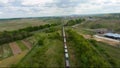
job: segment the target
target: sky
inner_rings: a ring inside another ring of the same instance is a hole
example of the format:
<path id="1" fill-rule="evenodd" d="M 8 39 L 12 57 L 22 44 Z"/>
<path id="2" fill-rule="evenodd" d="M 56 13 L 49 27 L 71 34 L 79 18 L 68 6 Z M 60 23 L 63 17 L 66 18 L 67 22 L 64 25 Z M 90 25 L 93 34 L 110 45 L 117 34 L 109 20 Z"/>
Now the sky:
<path id="1" fill-rule="evenodd" d="M 91 14 L 108 13 L 119 13 L 120 11 L 120 0 L 0 0 L 0 18 L 10 18 L 27 17 L 35 17 L 52 16 L 60 16 L 64 15 L 81 14 Z"/>

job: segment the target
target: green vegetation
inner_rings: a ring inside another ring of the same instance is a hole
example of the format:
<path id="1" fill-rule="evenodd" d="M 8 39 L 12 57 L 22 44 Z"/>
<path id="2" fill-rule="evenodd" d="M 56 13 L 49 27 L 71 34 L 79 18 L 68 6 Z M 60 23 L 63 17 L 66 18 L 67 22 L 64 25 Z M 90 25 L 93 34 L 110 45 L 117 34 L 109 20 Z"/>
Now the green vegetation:
<path id="1" fill-rule="evenodd" d="M 3 58 L 11 57 L 9 56 L 13 55 L 11 49 L 8 44 L 3 44 L 5 45 L 0 46 L 0 52 L 1 50 L 0 55 L 0 60 L 5 59 Z"/>
<path id="2" fill-rule="evenodd" d="M 18 56 L 15 58 L 20 60 L 24 55 L 26 56 L 20 61 L 20 62 L 14 65 L 11 66 L 14 67 L 19 68 L 26 67 L 45 68 L 51 68 L 55 67 L 60 68 L 64 68 L 65 66 L 64 49 L 63 44 L 63 40 L 62 36 L 61 27 L 60 22 L 61 24 L 61 18 L 41 18 L 33 19 L 33 18 L 28 20 L 32 21 L 28 24 L 28 21 L 27 21 L 20 23 L 15 24 L 15 27 L 13 27 L 19 30 L 9 31 L 10 30 L 6 31 L 0 32 L 0 60 L 1 60 L 10 56 L 13 55 L 11 50 L 8 44 L 6 44 L 13 41 L 17 43 L 24 53 L 24 54 L 18 54 L 22 56 Z M 69 54 L 70 66 L 72 68 L 72 67 L 77 68 L 77 67 L 84 68 L 108 68 L 120 67 L 120 53 L 119 48 L 116 48 L 104 43 L 95 41 L 95 40 L 86 39 L 81 36 L 83 34 L 89 35 L 93 35 L 95 34 L 94 29 L 105 28 L 110 29 L 112 32 L 111 28 L 112 29 L 119 32 L 120 27 L 119 26 L 119 20 L 108 20 L 110 19 L 104 20 L 87 20 L 79 18 L 76 18 L 71 20 L 67 19 L 65 21 L 67 22 L 66 26 L 66 33 L 68 49 Z M 0 23 L 0 28 L 6 26 L 10 27 L 14 25 L 11 24 L 5 25 L 10 21 L 14 23 L 17 21 L 18 23 L 18 19 L 8 20 L 10 19 L 7 20 L 0 20 L 0 22 L 4 22 L 2 23 Z M 33 48 L 28 53 L 27 52 L 27 48 L 24 43 L 21 42 L 22 38 L 23 40 L 24 38 L 32 44 Z M 14 59 L 16 55 L 11 57 L 13 58 L 11 59 L 10 59 L 9 66 L 16 61 Z M 40 21 L 43 22 L 47 22 L 43 24 L 39 26 L 38 26 Z M 22 25 L 26 25 L 21 28 L 16 26 L 16 25 L 20 25 L 22 27 Z M 76 24 L 80 24 L 73 28 L 71 26 L 75 25 Z M 35 20 L 37 21 L 35 23 L 32 27 L 32 25 Z M 74 31 L 68 28 L 71 28 L 77 31 Z M 3 23 L 6 23 L 4 26 Z M 77 34 L 80 33 L 81 33 L 81 35 Z M 5 64 L 7 62 L 4 62 L 4 63 Z M 115 23 L 112 22 L 116 21 L 115 22 Z M 26 55 L 25 55 L 26 53 L 28 54 Z M 9 59 L 8 59 L 5 61 L 9 60 Z M 23 20 L 22 18 L 21 21 Z M 29 19 L 24 19 L 27 20 Z M 50 24 L 45 24 L 48 23 Z"/>
<path id="3" fill-rule="evenodd" d="M 82 28 L 77 28 L 73 29 L 80 33 L 83 34 L 89 35 L 87 34 L 91 35 L 95 35 L 96 33 L 92 31 Z"/>
<path id="4" fill-rule="evenodd" d="M 3 46 L 0 46 L 0 61 L 2 59 L 3 53 Z"/>
<path id="5" fill-rule="evenodd" d="M 119 29 L 120 29 L 119 25 L 120 23 L 119 24 L 120 20 L 112 19 L 103 19 L 97 20 L 98 19 L 94 20 L 89 21 L 89 20 L 85 22 L 84 23 L 79 25 L 78 27 L 81 28 L 92 29 L 96 29 L 105 28 L 109 30 L 110 31 L 119 32 L 120 33 Z"/>
<path id="6" fill-rule="evenodd" d="M 119 50 L 120 48 L 117 48 L 104 43 L 95 41 L 96 40 L 90 40 L 90 41 L 100 53 L 111 65 L 113 67 L 120 67 L 120 51 Z"/>
<path id="7" fill-rule="evenodd" d="M 70 57 L 70 61 L 71 67 L 79 67 L 86 68 L 91 67 L 89 68 L 96 67 L 110 67 L 111 65 L 104 59 L 105 58 L 101 56 L 91 44 L 90 42 L 85 39 L 80 35 L 76 33 L 76 32 L 71 30 L 67 30 L 68 41 L 67 39 L 68 43 L 69 41 L 68 45 L 69 43 L 69 48 L 70 54 L 69 52 Z M 73 58 L 74 55 L 74 60 Z"/>
<path id="8" fill-rule="evenodd" d="M 30 27 L 25 28 L 13 31 L 5 31 L 0 33 L 0 44 L 8 43 L 13 41 L 20 40 L 21 40 L 32 35 L 32 33 L 30 32 L 36 31 L 41 29 L 48 28 L 52 26 L 56 26 L 60 24 L 45 24 L 47 25 L 42 25 L 38 26 Z"/>
<path id="9" fill-rule="evenodd" d="M 17 45 L 18 44 L 22 51 L 27 50 L 25 49 L 29 49 L 24 45 L 26 44 L 24 44 L 20 41 L 16 41 Z"/>
<path id="10" fill-rule="evenodd" d="M 57 17 L 58 18 L 53 17 L 49 18 L 51 17 L 46 18 L 48 17 L 40 17 L 36 18 L 20 18 L 6 19 L 0 19 L 0 31 L 11 31 L 20 29 L 25 28 L 31 26 L 36 26 L 48 24 L 56 23 L 60 23 L 61 22 L 61 18 Z"/>
<path id="11" fill-rule="evenodd" d="M 34 36 L 35 44 L 32 50 L 25 56 L 21 62 L 16 65 L 13 66 L 15 67 L 33 67 L 42 68 L 57 67 L 64 67 L 64 50 L 62 45 L 63 45 L 62 39 L 59 32 L 54 32 L 52 33 L 38 33 Z"/>
<path id="12" fill-rule="evenodd" d="M 74 20 L 69 20 L 66 25 L 69 26 L 70 26 L 81 23 L 82 22 L 86 20 L 84 19 L 76 19 Z"/>

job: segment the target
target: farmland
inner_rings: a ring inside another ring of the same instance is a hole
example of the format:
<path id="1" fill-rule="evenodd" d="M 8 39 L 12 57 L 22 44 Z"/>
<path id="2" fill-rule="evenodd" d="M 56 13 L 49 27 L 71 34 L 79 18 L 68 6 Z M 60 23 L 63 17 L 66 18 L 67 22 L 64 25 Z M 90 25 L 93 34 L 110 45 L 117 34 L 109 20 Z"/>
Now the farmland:
<path id="1" fill-rule="evenodd" d="M 65 66 L 65 55 L 63 43 L 62 31 L 62 27 L 64 27 L 60 24 L 65 24 L 65 29 L 66 37 L 67 41 L 66 42 L 68 49 L 69 58 L 68 58 L 70 61 L 70 67 L 82 67 L 86 68 L 97 67 L 120 67 L 120 53 L 119 48 L 114 47 L 107 43 L 97 41 L 93 36 L 96 34 L 95 29 L 104 28 L 111 30 L 110 26 L 111 27 L 113 27 L 113 31 L 120 33 L 115 29 L 120 27 L 118 27 L 119 22 L 116 20 L 115 23 L 110 22 L 110 24 L 107 22 L 109 22 L 109 19 L 103 20 L 105 19 L 100 20 L 102 21 L 98 23 L 98 20 L 86 20 L 79 18 L 74 18 L 73 20 L 69 20 L 69 18 L 67 18 L 65 19 L 65 23 L 61 22 L 61 19 L 63 18 L 38 18 L 36 19 L 24 19 L 3 20 L 1 21 L 5 22 L 4 26 L 9 26 L 11 29 L 7 31 L 1 30 L 1 37 L 0 56 L 0 66 L 3 67 L 28 67 L 39 67 L 43 68 L 56 67 L 64 68 Z M 5 23 L 14 23 L 19 21 L 21 20 L 21 23 L 19 24 L 16 23 L 16 26 L 18 26 L 18 28 L 14 30 L 14 29 L 11 28 L 17 28 L 15 27 L 10 27 L 14 25 L 9 25 Z M 104 25 L 104 27 L 94 25 L 97 24 Z M 25 24 L 26 21 L 30 21 L 29 24 Z M 24 25 L 22 28 L 20 25 L 20 29 L 19 26 L 20 24 Z M 112 19 L 111 21 L 115 20 L 116 19 Z M 3 43 L 2 39 L 3 40 L 5 41 Z M 0 27 L 3 28 L 1 25 Z M 102 23 L 103 21 L 104 23 L 104 24 Z M 4 39 L 6 39 L 8 40 L 4 40 Z M 36 23 L 39 22 L 38 24 Z M 35 20 L 35 24 L 34 22 Z"/>
<path id="2" fill-rule="evenodd" d="M 96 29 L 105 28 L 111 31 L 115 32 L 120 33 L 119 30 L 120 29 L 119 24 L 120 24 L 120 20 L 112 19 L 113 20 L 105 19 L 97 19 L 99 20 L 95 20 L 89 21 L 89 20 L 78 26 L 80 28 L 92 29 Z"/>
<path id="3" fill-rule="evenodd" d="M 10 66 L 11 64 L 15 64 L 17 61 L 17 63 L 26 55 L 29 50 L 30 49 L 25 46 L 27 45 L 21 42 L 23 41 L 15 41 L 17 42 L 8 43 L 10 44 L 5 44 L 0 46 L 0 66 L 3 67 Z M 9 61 L 9 62 L 8 63 L 8 61 Z"/>
<path id="4" fill-rule="evenodd" d="M 47 68 L 50 67 L 64 67 L 64 53 L 63 55 L 64 51 L 63 46 L 60 45 L 63 45 L 59 32 L 55 32 L 53 33 L 48 33 L 50 34 L 41 33 L 43 34 L 39 33 L 34 36 L 34 37 L 36 40 L 36 45 L 35 43 L 34 47 L 21 62 L 16 65 L 18 67 L 42 67 L 40 68 L 44 67 L 42 68 L 47 67 Z"/>
<path id="5" fill-rule="evenodd" d="M 5 19 L 2 20 L 1 18 L 0 23 L 0 31 L 8 31 L 15 30 L 27 27 L 32 26 L 37 26 L 46 24 L 50 23 L 49 24 L 58 22 L 59 21 L 60 23 L 60 18 L 54 19 L 56 18 L 25 18 L 27 19 L 24 18 L 20 19 L 22 18 L 18 19 L 11 19 L 3 20 Z"/>

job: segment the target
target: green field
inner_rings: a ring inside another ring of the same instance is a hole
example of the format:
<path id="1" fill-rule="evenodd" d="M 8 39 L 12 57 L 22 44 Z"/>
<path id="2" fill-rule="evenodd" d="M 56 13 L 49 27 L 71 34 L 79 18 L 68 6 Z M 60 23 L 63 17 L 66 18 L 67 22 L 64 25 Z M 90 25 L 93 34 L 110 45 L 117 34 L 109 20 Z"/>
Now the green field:
<path id="1" fill-rule="evenodd" d="M 54 33 L 47 33 L 49 34 L 42 33 L 38 33 L 36 36 L 35 34 L 36 44 L 34 47 L 27 55 L 28 56 L 25 56 L 21 62 L 17 65 L 15 66 L 20 67 L 40 67 L 42 68 L 47 67 L 45 68 L 54 67 L 63 67 L 65 66 L 64 63 L 65 65 L 64 60 L 64 50 L 62 41 L 60 36 L 58 32 L 56 34 L 56 32 Z"/>
<path id="2" fill-rule="evenodd" d="M 4 45 L 0 45 L 0 60 L 3 60 L 9 57 L 13 56 L 12 50 L 11 49 L 9 45 L 10 44 L 2 44 Z M 16 41 L 17 45 L 19 46 L 22 51 L 28 50 L 28 48 L 24 45 L 26 44 L 24 44 L 20 41 Z"/>
<path id="3" fill-rule="evenodd" d="M 120 50 L 119 52 L 120 48 L 117 48 L 104 43 L 100 42 L 96 42 L 97 46 L 96 47 L 97 51 L 98 49 L 99 51 L 106 59 L 107 60 L 111 63 L 112 66 L 113 64 L 113 67 L 120 67 Z"/>
<path id="4" fill-rule="evenodd" d="M 59 18 L 25 18 L 27 19 L 23 18 L 25 19 L 12 19 L 0 20 L 0 31 L 2 31 L 7 30 L 5 31 L 15 30 L 27 27 L 32 26 L 37 26 L 46 24 L 51 23 L 57 23 L 55 22 L 59 23 L 61 19 Z"/>
<path id="5" fill-rule="evenodd" d="M 25 44 L 20 41 L 16 41 L 16 42 L 21 49 L 23 51 L 27 49 L 28 49 L 25 45 Z"/>
<path id="6" fill-rule="evenodd" d="M 120 31 L 119 23 L 120 25 L 120 20 L 112 19 L 98 19 L 100 20 L 87 21 L 83 23 L 76 27 L 81 28 L 92 29 L 96 29 L 105 28 L 111 31 L 115 32 L 120 33 L 119 29 Z"/>
<path id="7" fill-rule="evenodd" d="M 3 50 L 2 58 L 4 58 L 2 59 L 9 57 L 13 55 L 12 52 L 12 51 L 8 44 L 4 44 L 3 46 L 2 44 Z"/>
<path id="8" fill-rule="evenodd" d="M 107 68 L 105 67 L 109 68 L 120 67 L 120 48 L 116 48 L 104 43 L 89 39 L 86 39 L 80 35 L 92 35 L 96 34 L 93 30 L 93 29 L 106 28 L 110 30 L 111 30 L 112 27 L 114 31 L 119 33 L 119 20 L 116 20 L 116 22 L 113 18 L 112 20 L 106 19 L 99 19 L 101 20 L 96 20 L 86 21 L 81 23 L 74 27 L 70 26 L 70 25 L 65 27 L 66 29 L 66 34 L 68 49 L 70 63 L 70 67 L 77 68 L 77 67 L 84 68 Z M 0 60 L 5 59 L 6 61 L 2 60 L 5 62 L 3 63 L 4 65 L 7 61 L 7 60 L 11 60 L 8 65 L 11 65 L 13 63 L 12 67 L 17 67 L 15 68 L 24 67 L 28 67 L 47 68 L 51 68 L 55 67 L 60 68 L 65 68 L 65 64 L 64 51 L 62 35 L 61 28 L 61 24 L 56 26 L 47 27 L 44 29 L 39 30 L 35 31 L 34 30 L 31 32 L 33 35 L 29 37 L 22 39 L 23 40 L 29 42 L 33 45 L 33 47 L 28 53 L 28 49 L 23 42 L 20 41 L 22 40 L 13 41 L 16 42 L 22 51 L 23 55 L 21 54 L 20 58 L 19 55 L 16 58 L 16 61 L 18 58 L 20 62 L 16 64 L 14 64 L 15 60 L 11 61 L 15 58 L 15 56 L 13 56 L 12 52 L 8 44 L 7 43 L 3 45 L 0 46 Z M 28 19 L 22 19 L 4 20 L 0 20 L 0 31 L 9 30 L 14 30 L 30 26 L 36 26 L 51 23 L 61 23 L 61 18 L 32 18 Z M 11 35 L 6 36 L 9 37 L 11 37 Z M 18 38 L 20 37 L 18 34 Z M 67 21 L 68 19 L 64 20 Z M 12 56 L 12 59 L 11 57 L 9 56 Z M 9 57 L 11 58 L 9 59 L 8 57 Z M 22 36 L 22 33 L 21 34 Z M 14 35 L 13 36 L 14 38 Z"/>

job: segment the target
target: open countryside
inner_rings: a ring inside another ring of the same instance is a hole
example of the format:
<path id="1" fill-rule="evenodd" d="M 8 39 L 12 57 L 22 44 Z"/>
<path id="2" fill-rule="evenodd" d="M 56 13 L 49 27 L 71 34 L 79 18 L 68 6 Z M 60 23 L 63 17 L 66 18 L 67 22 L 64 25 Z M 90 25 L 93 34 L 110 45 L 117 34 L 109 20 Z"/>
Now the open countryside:
<path id="1" fill-rule="evenodd" d="M 89 0 L 91 1 L 85 0 L 86 1 L 80 0 L 65 0 L 67 1 L 61 0 L 18 0 L 20 1 L 14 0 L 0 0 L 0 68 L 120 68 L 120 14 L 119 10 L 120 2 L 117 0 L 93 0 L 95 1 Z"/>

